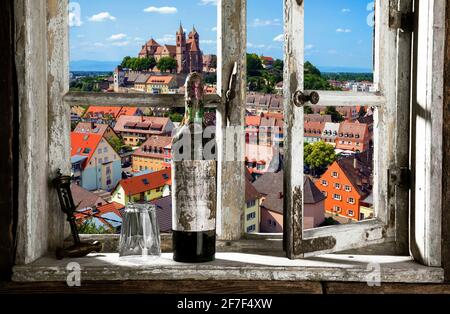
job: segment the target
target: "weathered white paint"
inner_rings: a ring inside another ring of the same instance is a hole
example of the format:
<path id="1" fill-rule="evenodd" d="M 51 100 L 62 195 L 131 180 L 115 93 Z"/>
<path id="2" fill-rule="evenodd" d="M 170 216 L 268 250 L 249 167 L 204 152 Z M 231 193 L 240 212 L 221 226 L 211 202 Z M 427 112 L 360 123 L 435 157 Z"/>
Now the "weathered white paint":
<path id="1" fill-rule="evenodd" d="M 216 134 L 218 158 L 217 181 L 217 234 L 219 239 L 228 240 L 237 240 L 241 238 L 244 232 L 245 182 L 244 183 L 245 173 L 244 163 L 245 135 L 244 130 L 245 120 L 246 86 L 246 0 L 218 0 L 218 14 L 217 31 L 218 53 L 217 88 L 219 94 L 222 98 L 222 102 L 216 113 Z M 237 69 L 236 98 L 227 105 L 225 97 L 235 64 L 237 62 Z"/>
<path id="2" fill-rule="evenodd" d="M 399 131 L 409 124 L 402 114 L 397 114 L 408 104 L 407 90 L 397 98 L 397 91 L 406 85 L 404 77 L 400 86 L 397 83 L 397 72 L 401 74 L 410 73 L 408 62 L 397 62 L 406 55 L 407 60 L 411 48 L 406 45 L 397 45 L 397 30 L 389 29 L 389 13 L 391 8 L 400 6 L 398 1 L 377 1 L 375 12 L 375 67 L 374 82 L 379 92 L 370 93 L 319 91 L 320 99 L 319 105 L 340 106 L 350 106 L 367 105 L 376 106 L 374 121 L 374 195 L 376 220 L 344 226 L 335 226 L 304 231 L 297 229 L 302 229 L 302 221 L 303 209 L 297 205 L 302 186 L 303 166 L 303 110 L 293 106 L 291 101 L 293 93 L 298 89 L 302 90 L 303 80 L 303 48 L 304 44 L 303 33 L 303 2 L 285 0 L 286 33 L 287 39 L 285 51 L 285 112 L 288 134 L 285 144 L 287 160 L 286 165 L 285 187 L 286 193 L 285 203 L 289 212 L 286 223 L 287 246 L 289 257 L 301 257 L 326 252 L 336 252 L 386 242 L 390 242 L 404 254 L 407 246 L 407 220 L 403 219 L 407 216 L 407 193 L 396 189 L 388 196 L 388 169 L 396 165 L 396 158 L 403 162 L 408 159 L 407 145 L 409 132 Z M 303 251 L 307 247 L 323 247 L 315 252 L 294 252 L 303 245 Z M 336 240 L 334 247 L 326 249 L 325 240 L 332 238 Z"/>
<path id="3" fill-rule="evenodd" d="M 416 42 L 417 65 L 415 76 L 416 92 L 413 96 L 413 122 L 415 127 L 414 134 L 414 155 L 413 164 L 415 168 L 414 204 L 412 228 L 412 251 L 414 256 L 426 265 L 437 266 L 441 265 L 442 174 L 442 157 L 443 153 L 442 142 L 443 118 L 443 89 L 445 45 L 445 22 L 446 2 L 438 0 L 419 1 L 414 9 L 418 10 L 418 32 L 415 38 Z"/>
<path id="4" fill-rule="evenodd" d="M 69 90 L 69 51 L 68 28 L 68 1 L 54 0 L 47 0 L 47 42 L 48 60 L 47 64 L 48 78 L 48 164 L 48 186 L 49 190 L 48 194 L 49 204 L 48 209 L 49 213 L 48 222 L 49 250 L 53 250 L 62 245 L 64 239 L 64 235 L 69 231 L 68 225 L 65 221 L 65 216 L 61 210 L 56 192 L 50 184 L 50 178 L 56 177 L 58 169 L 61 169 L 62 173 L 70 173 L 70 108 L 63 105 L 62 97 Z M 66 233 L 64 230 L 65 225 L 67 228 Z"/>
<path id="5" fill-rule="evenodd" d="M 48 131 L 47 127 L 48 115 L 47 106 L 48 102 L 47 87 L 47 46 L 46 1 L 24 0 L 14 1 L 16 63 L 19 93 L 19 158 L 18 162 L 19 172 L 18 226 L 17 235 L 17 249 L 16 264 L 22 264 L 32 262 L 47 252 L 48 244 L 48 210 L 49 206 L 48 197 Z"/>
<path id="6" fill-rule="evenodd" d="M 13 280 L 17 282 L 33 282 L 66 281 L 69 272 L 66 268 L 69 262 L 79 263 L 81 267 L 81 281 L 148 280 L 212 280 L 256 280 L 305 281 L 344 281 L 365 282 L 372 281 L 379 276 L 368 265 L 380 265 L 379 277 L 381 282 L 426 283 L 439 283 L 444 281 L 443 269 L 423 266 L 413 261 L 411 257 L 391 256 L 376 256 L 324 255 L 309 259 L 292 260 L 282 257 L 273 257 L 265 255 L 234 253 L 216 253 L 216 261 L 203 264 L 188 264 L 174 262 L 170 253 L 163 253 L 161 258 L 148 260 L 138 259 L 131 261 L 120 260 L 119 254 L 90 254 L 87 258 L 71 259 L 58 261 L 53 258 L 45 257 L 30 265 L 18 266 L 14 268 Z"/>
<path id="7" fill-rule="evenodd" d="M 64 97 L 64 101 L 67 107 L 72 106 L 76 106 L 89 104 L 93 106 L 109 106 L 132 107 L 159 107 L 164 108 L 168 107 L 170 108 L 175 107 L 184 108 L 185 104 L 185 98 L 184 94 L 147 94 L 125 93 L 101 93 L 79 92 L 68 92 Z M 204 98 L 205 107 L 210 108 L 216 108 L 221 101 L 221 97 L 214 94 L 206 94 Z"/>
<path id="8" fill-rule="evenodd" d="M 316 106 L 331 106 L 335 107 L 340 106 L 355 106 L 355 102 L 356 103 L 360 104 L 358 105 L 379 107 L 386 104 L 386 98 L 378 93 L 355 92 L 339 91 L 318 91 L 320 98 L 319 102 Z M 305 90 L 306 95 L 312 91 Z"/>

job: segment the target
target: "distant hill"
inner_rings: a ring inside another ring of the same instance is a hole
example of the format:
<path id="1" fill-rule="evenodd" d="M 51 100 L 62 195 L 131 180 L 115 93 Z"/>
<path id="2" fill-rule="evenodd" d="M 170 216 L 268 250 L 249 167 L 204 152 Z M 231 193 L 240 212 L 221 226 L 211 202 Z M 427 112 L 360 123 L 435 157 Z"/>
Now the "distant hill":
<path id="1" fill-rule="evenodd" d="M 373 70 L 369 68 L 360 68 L 348 67 L 328 66 L 317 66 L 318 69 L 323 73 L 373 73 Z"/>
<path id="2" fill-rule="evenodd" d="M 70 71 L 88 71 L 109 72 L 113 72 L 116 66 L 120 64 L 122 62 L 118 61 L 107 61 L 85 60 L 78 60 L 76 61 L 71 61 L 70 64 Z"/>

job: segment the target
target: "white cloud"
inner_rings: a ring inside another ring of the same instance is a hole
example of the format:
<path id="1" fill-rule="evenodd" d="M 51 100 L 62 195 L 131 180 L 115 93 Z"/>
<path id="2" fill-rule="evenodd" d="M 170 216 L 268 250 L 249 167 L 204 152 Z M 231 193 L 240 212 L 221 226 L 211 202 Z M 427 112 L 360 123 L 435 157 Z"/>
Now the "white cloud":
<path id="1" fill-rule="evenodd" d="M 265 48 L 266 46 L 267 45 L 261 44 L 254 44 L 250 42 L 248 42 L 247 45 L 248 48 Z"/>
<path id="2" fill-rule="evenodd" d="M 126 38 L 127 35 L 123 33 L 118 33 L 120 34 L 115 34 L 110 36 L 108 39 L 110 41 L 114 41 L 121 40 L 125 38 Z"/>
<path id="3" fill-rule="evenodd" d="M 328 50 L 328 54 L 334 55 L 338 53 L 335 49 L 330 49 L 332 50 Z"/>
<path id="4" fill-rule="evenodd" d="M 308 50 L 312 50 L 315 46 L 311 44 L 305 45 L 305 48 L 303 49 Z"/>
<path id="5" fill-rule="evenodd" d="M 200 3 L 197 4 L 201 5 L 217 5 L 217 0 L 200 0 Z"/>
<path id="6" fill-rule="evenodd" d="M 69 26 L 72 27 L 80 27 L 83 23 L 80 18 L 78 14 L 74 12 L 69 12 Z"/>
<path id="7" fill-rule="evenodd" d="M 134 40 L 139 42 L 144 41 L 144 39 L 140 37 L 135 37 Z"/>
<path id="8" fill-rule="evenodd" d="M 272 26 L 281 26 L 281 24 L 280 19 L 264 20 L 257 18 L 255 18 L 250 25 L 251 27 L 255 27 Z"/>
<path id="9" fill-rule="evenodd" d="M 281 34 L 277 36 L 273 39 L 273 41 L 278 42 L 284 42 L 285 39 L 284 34 Z"/>
<path id="10" fill-rule="evenodd" d="M 178 12 L 177 8 L 175 7 L 167 7 L 169 6 L 159 7 L 151 6 L 145 9 L 144 8 L 144 12 L 152 13 L 167 14 L 174 14 Z"/>
<path id="11" fill-rule="evenodd" d="M 348 8 L 345 8 L 340 11 L 343 13 L 348 13 L 352 11 Z"/>
<path id="12" fill-rule="evenodd" d="M 99 13 L 90 17 L 89 20 L 89 21 L 96 22 L 102 22 L 108 20 L 115 21 L 116 19 L 117 18 L 113 16 L 108 12 L 102 12 L 100 13 Z"/>
<path id="13" fill-rule="evenodd" d="M 128 46 L 130 43 L 127 41 L 124 41 L 120 42 L 115 42 L 111 44 L 114 46 L 121 47 Z"/>
<path id="14" fill-rule="evenodd" d="M 104 44 L 100 42 L 98 42 L 94 43 L 94 46 L 97 47 L 105 47 L 105 44 Z"/>
<path id="15" fill-rule="evenodd" d="M 176 36 L 172 34 L 166 34 L 161 38 L 156 39 L 156 41 L 162 43 L 166 43 L 175 42 L 176 38 Z"/>
<path id="16" fill-rule="evenodd" d="M 200 43 L 203 44 L 215 44 L 218 42 L 215 40 L 200 40 Z"/>
<path id="17" fill-rule="evenodd" d="M 350 33 L 353 31 L 350 29 L 345 29 L 340 28 L 336 29 L 336 32 L 341 33 Z"/>
<path id="18" fill-rule="evenodd" d="M 217 31 L 217 27 L 213 27 L 211 30 L 211 31 L 216 32 Z"/>

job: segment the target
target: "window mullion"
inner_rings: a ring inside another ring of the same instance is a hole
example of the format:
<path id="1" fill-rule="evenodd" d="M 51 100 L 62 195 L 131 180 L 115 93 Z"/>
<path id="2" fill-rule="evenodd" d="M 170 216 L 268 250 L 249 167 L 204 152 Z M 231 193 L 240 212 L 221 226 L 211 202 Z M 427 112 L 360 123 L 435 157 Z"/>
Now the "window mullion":
<path id="1" fill-rule="evenodd" d="M 237 240 L 241 238 L 244 232 L 244 204 L 245 189 L 244 178 L 245 174 L 244 161 L 244 154 L 245 144 L 244 129 L 246 89 L 246 0 L 218 0 L 218 56 L 217 89 L 220 95 L 225 96 L 228 89 L 230 79 L 236 63 L 238 68 L 236 91 L 236 97 L 227 104 L 224 97 L 221 106 L 217 109 L 216 130 L 218 160 L 217 211 L 217 233 L 220 240 Z"/>
<path id="2" fill-rule="evenodd" d="M 76 106 L 89 104 L 91 106 L 109 106 L 132 107 L 148 107 L 171 108 L 185 108 L 185 94 L 146 94 L 110 93 L 74 92 L 69 92 L 64 97 L 64 102 L 70 106 Z M 208 94 L 204 96 L 205 108 L 216 108 L 221 101 L 221 97 L 216 94 Z"/>

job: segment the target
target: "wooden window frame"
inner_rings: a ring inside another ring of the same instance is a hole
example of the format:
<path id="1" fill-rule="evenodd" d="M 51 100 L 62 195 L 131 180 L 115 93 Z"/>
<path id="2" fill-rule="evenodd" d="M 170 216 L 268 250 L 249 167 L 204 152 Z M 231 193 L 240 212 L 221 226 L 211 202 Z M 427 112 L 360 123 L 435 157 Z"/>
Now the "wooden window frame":
<path id="1" fill-rule="evenodd" d="M 322 253 L 337 252 L 349 249 L 363 249 L 380 244 L 384 245 L 386 251 L 390 250 L 400 255 L 410 255 L 410 203 L 412 208 L 411 213 L 412 231 L 420 235 L 420 239 L 414 239 L 415 234 L 411 233 L 412 256 L 429 266 L 440 266 L 440 246 L 441 190 L 438 186 L 442 181 L 439 172 L 430 168 L 442 157 L 442 140 L 434 142 L 429 136 L 442 130 L 442 75 L 437 82 L 432 82 L 432 68 L 443 69 L 445 14 L 445 3 L 436 1 L 422 2 L 407 0 L 375 1 L 374 58 L 374 83 L 378 93 L 320 91 L 320 106 L 355 106 L 357 100 L 368 106 L 376 106 L 375 121 L 377 128 L 373 138 L 378 145 L 374 152 L 374 194 L 376 218 L 356 224 L 332 226 L 324 228 L 303 230 L 303 165 L 297 160 L 303 160 L 304 124 L 303 107 L 294 105 L 295 92 L 310 93 L 303 90 L 304 39 L 304 0 L 285 0 L 285 67 L 284 96 L 285 122 L 287 133 L 284 146 L 286 154 L 285 171 L 285 242 L 284 247 L 290 259 L 301 258 Z M 410 192 L 406 185 L 395 182 L 394 172 L 404 168 L 411 169 L 413 181 L 416 173 L 423 177 L 417 182 L 410 201 Z M 420 137 L 429 150 L 418 149 L 417 145 L 410 146 L 410 135 Z M 413 12 L 413 19 L 407 24 L 395 23 L 406 18 Z M 438 183 L 437 188 L 431 187 L 430 180 L 433 175 Z M 412 81 L 417 82 L 424 77 L 428 78 L 419 88 L 417 83 L 413 86 Z M 410 147 L 416 152 L 412 157 L 416 163 L 410 165 Z M 412 49 L 413 39 L 424 44 Z M 421 202 L 419 212 L 413 209 Z M 419 244 L 414 251 L 414 242 L 418 240 Z M 413 59 L 413 53 L 422 57 Z M 412 75 L 413 70 L 422 75 Z M 436 219 L 428 214 L 438 214 Z M 430 193 L 436 198 L 430 200 Z M 430 202 L 438 206 L 430 207 Z M 410 128 L 411 121 L 416 123 Z M 429 155 L 430 151 L 438 155 Z M 421 123 L 422 128 L 415 128 Z"/>
<path id="2" fill-rule="evenodd" d="M 19 190 L 16 265 L 30 264 L 62 244 L 67 233 L 64 217 L 60 210 L 56 194 L 52 189 L 49 180 L 60 168 L 64 172 L 70 171 L 70 124 L 70 107 L 62 104 L 87 103 L 102 105 L 112 105 L 111 95 L 68 94 L 68 55 L 69 51 L 67 1 L 53 0 L 20 0 L 14 2 L 16 31 L 16 63 L 19 87 L 18 96 L 20 117 L 19 140 Z M 230 244 L 243 238 L 243 208 L 245 203 L 241 192 L 244 186 L 244 163 L 240 161 L 227 161 L 221 158 L 226 155 L 225 139 L 227 126 L 243 126 L 245 105 L 246 31 L 246 0 L 219 0 L 219 21 L 224 20 L 218 27 L 219 46 L 224 48 L 217 52 L 222 65 L 218 72 L 218 96 L 207 96 L 207 104 L 217 103 L 217 127 L 223 131 L 219 133 L 219 195 L 218 238 Z M 418 23 L 427 31 L 429 45 L 425 48 L 431 54 L 423 61 L 428 79 L 426 87 L 432 91 L 423 102 L 429 107 L 434 122 L 428 137 L 442 132 L 442 100 L 441 79 L 430 80 L 437 73 L 432 71 L 442 65 L 445 12 L 445 3 L 431 0 Z M 411 237 L 419 244 L 412 253 L 415 259 L 426 265 L 441 266 L 440 246 L 436 252 L 440 236 L 440 228 L 433 229 L 441 220 L 441 196 L 436 194 L 438 189 L 433 189 L 421 199 L 423 206 L 418 201 L 411 214 L 416 218 L 419 211 L 425 214 L 421 217 L 437 217 L 437 219 L 415 219 L 412 224 L 418 227 L 426 225 L 431 232 L 424 236 L 412 233 Z M 153 105 L 161 103 L 182 106 L 183 101 L 170 95 L 139 96 L 140 105 Z M 416 154 L 425 154 L 428 169 L 442 158 L 442 143 L 426 143 L 427 149 Z M 223 98 L 228 88 L 227 84 L 237 62 L 238 68 L 238 95 L 232 102 L 227 105 Z M 115 95 L 121 106 L 130 106 L 136 103 L 137 98 L 132 95 Z M 430 178 L 442 182 L 442 174 L 437 171 L 426 171 L 425 176 L 429 183 Z M 235 149 L 243 151 L 245 143 L 244 131 L 241 137 L 235 137 Z M 304 0 L 285 0 L 286 11 Z M 246 235 L 247 239 L 269 239 L 273 236 Z M 396 33 L 398 44 L 408 43 L 408 39 Z M 404 94 L 390 96 L 400 101 Z M 385 84 L 397 84 L 395 77 Z M 227 221 L 221 220 L 220 216 L 227 216 Z M 285 88 L 296 89 L 286 83 Z M 408 221 L 396 221 L 402 225 Z M 420 191 L 415 191 L 415 195 L 420 195 Z"/>

